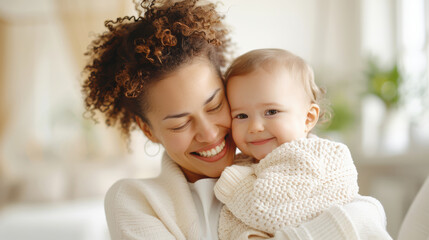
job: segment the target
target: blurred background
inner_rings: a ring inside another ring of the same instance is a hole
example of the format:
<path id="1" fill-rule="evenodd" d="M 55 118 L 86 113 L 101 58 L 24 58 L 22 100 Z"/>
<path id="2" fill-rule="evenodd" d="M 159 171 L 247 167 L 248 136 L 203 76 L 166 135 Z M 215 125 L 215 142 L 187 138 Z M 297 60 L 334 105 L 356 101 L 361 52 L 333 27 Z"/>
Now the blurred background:
<path id="1" fill-rule="evenodd" d="M 156 176 L 160 170 L 160 153 L 151 145 L 144 151 L 146 139 L 136 130 L 128 146 L 116 130 L 106 128 L 103 122 L 96 124 L 83 117 L 84 108 L 80 88 L 82 80 L 81 72 L 87 60 L 83 55 L 93 37 L 105 30 L 103 21 L 126 15 L 136 15 L 131 0 L 0 0 L 0 240 L 43 239 L 104 240 L 109 238 L 104 216 L 103 197 L 108 188 L 120 178 L 144 178 Z M 320 126 L 318 130 L 319 135 L 346 143 L 350 148 L 359 173 L 360 194 L 373 196 L 380 200 L 386 210 L 389 233 L 395 238 L 410 204 L 429 172 L 429 75 L 429 0 L 264 0 L 224 0 L 219 6 L 231 28 L 235 56 L 256 48 L 274 47 L 287 49 L 302 57 L 313 66 L 319 85 L 326 87 L 334 115 L 331 122 Z"/>

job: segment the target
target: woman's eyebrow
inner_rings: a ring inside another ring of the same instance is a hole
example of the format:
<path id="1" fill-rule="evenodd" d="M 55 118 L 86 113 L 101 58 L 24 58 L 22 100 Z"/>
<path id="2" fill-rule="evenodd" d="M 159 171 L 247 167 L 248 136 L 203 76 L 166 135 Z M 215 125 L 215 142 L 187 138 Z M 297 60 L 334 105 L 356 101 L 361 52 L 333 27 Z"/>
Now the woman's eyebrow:
<path id="1" fill-rule="evenodd" d="M 177 114 L 171 115 L 167 115 L 163 120 L 174 118 L 180 118 L 188 115 L 191 113 L 186 112 L 184 113 Z"/>
<path id="2" fill-rule="evenodd" d="M 163 120 L 174 118 L 180 118 L 186 116 L 190 114 L 189 112 L 185 112 L 183 113 L 171 115 L 167 115 Z M 221 90 L 221 88 L 217 88 L 219 89 L 216 89 L 212 95 L 204 102 L 204 105 L 206 105 L 212 101 L 220 90 Z"/>
<path id="3" fill-rule="evenodd" d="M 214 99 L 216 95 L 221 89 L 219 88 L 215 90 L 211 97 L 210 97 L 205 101 L 204 105 L 206 105 Z"/>

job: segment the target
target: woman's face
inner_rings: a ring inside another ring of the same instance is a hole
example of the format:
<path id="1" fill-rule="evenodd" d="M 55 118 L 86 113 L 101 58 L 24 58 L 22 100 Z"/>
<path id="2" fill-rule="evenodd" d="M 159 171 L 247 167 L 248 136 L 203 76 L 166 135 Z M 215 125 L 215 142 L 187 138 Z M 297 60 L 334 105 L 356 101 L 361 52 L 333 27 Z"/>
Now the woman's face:
<path id="1" fill-rule="evenodd" d="M 224 168 L 232 164 L 235 152 L 235 147 L 230 132 L 231 121 L 229 105 L 225 96 L 223 83 L 209 61 L 204 59 L 198 59 L 183 66 L 152 86 L 147 97 L 150 108 L 146 114 L 151 126 L 139 121 L 139 125 L 150 140 L 161 143 L 169 155 L 182 169 L 187 178 L 191 182 L 207 177 L 219 177 Z"/>

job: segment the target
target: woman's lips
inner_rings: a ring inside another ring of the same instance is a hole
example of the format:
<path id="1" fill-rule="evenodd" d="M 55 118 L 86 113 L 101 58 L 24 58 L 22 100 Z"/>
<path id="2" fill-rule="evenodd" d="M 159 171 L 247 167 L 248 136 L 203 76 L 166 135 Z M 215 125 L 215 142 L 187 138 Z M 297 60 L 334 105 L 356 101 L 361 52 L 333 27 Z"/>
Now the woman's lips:
<path id="1" fill-rule="evenodd" d="M 254 145 L 262 145 L 274 139 L 274 137 L 270 138 L 261 140 L 259 140 L 248 142 Z"/>
<path id="2" fill-rule="evenodd" d="M 222 139 L 215 144 L 209 146 L 201 149 L 201 150 L 190 153 L 195 157 L 201 160 L 208 162 L 213 162 L 217 161 L 225 156 L 226 152 L 227 152 L 228 144 L 226 141 L 226 137 Z"/>

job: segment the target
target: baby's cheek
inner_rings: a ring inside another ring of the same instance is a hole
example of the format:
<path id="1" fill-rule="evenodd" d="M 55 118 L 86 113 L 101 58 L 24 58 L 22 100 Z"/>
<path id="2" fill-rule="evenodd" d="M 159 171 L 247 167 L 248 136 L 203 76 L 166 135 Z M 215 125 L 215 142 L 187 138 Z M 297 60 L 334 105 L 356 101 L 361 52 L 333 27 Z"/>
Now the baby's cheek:
<path id="1" fill-rule="evenodd" d="M 236 144 L 239 142 L 240 132 L 239 134 L 240 129 L 239 131 L 239 125 L 235 119 L 233 119 L 231 125 L 231 130 L 233 139 Z"/>
<path id="2" fill-rule="evenodd" d="M 232 133 L 233 139 L 237 147 L 243 152 L 245 147 L 245 134 L 244 127 L 242 124 L 238 124 L 237 122 L 233 120 L 232 123 Z"/>

